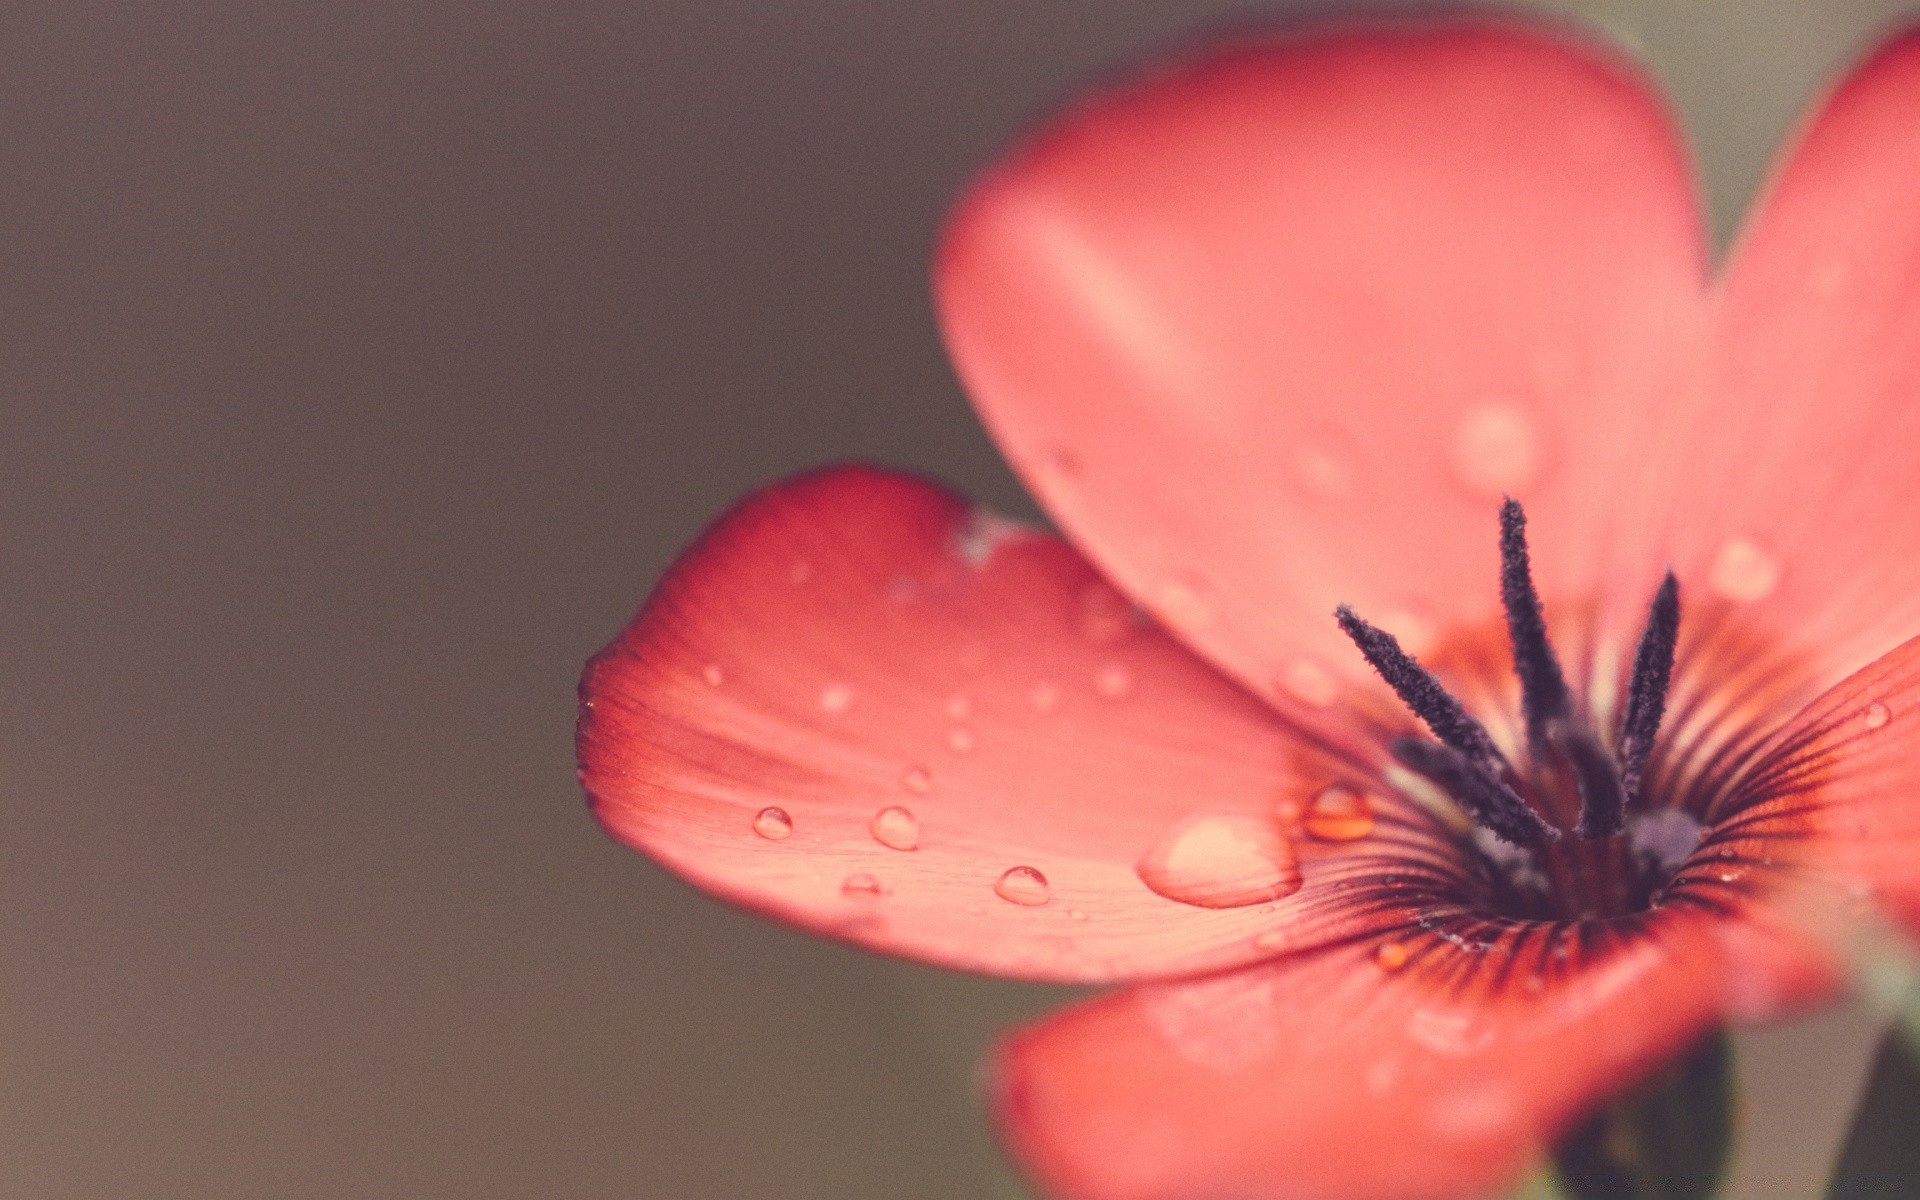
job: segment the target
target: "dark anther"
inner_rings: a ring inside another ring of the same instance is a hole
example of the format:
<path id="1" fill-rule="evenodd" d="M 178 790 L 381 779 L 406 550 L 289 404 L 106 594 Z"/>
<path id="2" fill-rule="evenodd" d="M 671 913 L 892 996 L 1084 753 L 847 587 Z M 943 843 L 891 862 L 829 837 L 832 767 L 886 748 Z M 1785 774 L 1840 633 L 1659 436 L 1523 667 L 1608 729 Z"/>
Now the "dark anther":
<path id="1" fill-rule="evenodd" d="M 1435 737 L 1495 778 L 1507 764 L 1484 727 L 1474 719 L 1431 673 L 1405 652 L 1394 636 L 1362 619 L 1349 606 L 1343 605 L 1336 610 L 1336 620 L 1375 671 L 1391 686 L 1401 699 L 1431 730 Z"/>
<path id="2" fill-rule="evenodd" d="M 1522 685 L 1522 706 L 1530 746 L 1538 753 L 1548 745 L 1549 727 L 1570 715 L 1571 701 L 1564 675 L 1547 635 L 1541 604 L 1532 579 L 1525 531 L 1526 517 L 1519 503 L 1509 497 L 1504 500 L 1500 513 L 1501 588 L 1516 672 Z"/>
<path id="3" fill-rule="evenodd" d="M 1452 747 L 1403 736 L 1392 743 L 1392 754 L 1404 765 L 1446 790 L 1475 823 L 1516 846 L 1536 847 L 1559 837 L 1559 832 L 1547 823 L 1515 792 L 1492 772 Z"/>
<path id="4" fill-rule="evenodd" d="M 1622 831 L 1627 797 L 1622 777 L 1614 759 L 1594 732 L 1583 722 L 1566 720 L 1555 722 L 1548 732 L 1549 741 L 1569 766 L 1581 803 L 1576 833 L 1585 838 L 1610 837 Z"/>
<path id="5" fill-rule="evenodd" d="M 1655 595 L 1635 656 L 1617 749 L 1625 793 L 1630 800 L 1638 796 L 1641 779 L 1662 719 L 1670 683 L 1680 616 L 1680 607 L 1677 580 L 1669 570 Z"/>

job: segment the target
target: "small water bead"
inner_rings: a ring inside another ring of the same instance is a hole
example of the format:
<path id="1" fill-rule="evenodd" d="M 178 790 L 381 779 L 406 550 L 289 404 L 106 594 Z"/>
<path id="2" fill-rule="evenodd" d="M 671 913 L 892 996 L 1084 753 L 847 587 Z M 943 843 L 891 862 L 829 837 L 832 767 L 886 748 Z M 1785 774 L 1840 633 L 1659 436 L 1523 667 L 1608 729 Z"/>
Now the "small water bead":
<path id="1" fill-rule="evenodd" d="M 1298 452 L 1294 459 L 1295 472 L 1300 484 L 1309 495 L 1321 500 L 1339 500 L 1351 496 L 1354 490 L 1351 470 L 1343 460 L 1327 450 L 1316 448 L 1306 448 Z"/>
<path id="2" fill-rule="evenodd" d="M 1216 613 L 1217 601 L 1211 584 L 1195 574 L 1186 573 L 1162 584 L 1156 594 L 1156 605 L 1159 612 L 1172 626 L 1190 629 L 1203 627 L 1211 623 Z"/>
<path id="3" fill-rule="evenodd" d="M 1244 816 L 1206 816 L 1187 819 L 1170 828 L 1139 862 L 1136 871 L 1147 887 L 1163 897 L 1195 906 L 1216 909 L 1240 907 L 1280 899 L 1300 889 L 1302 877 L 1291 846 L 1273 821 Z"/>
<path id="4" fill-rule="evenodd" d="M 1324 668 L 1309 660 L 1295 661 L 1287 670 L 1281 680 L 1282 688 L 1294 698 L 1314 708 L 1325 708 L 1333 704 L 1337 696 L 1337 684 Z"/>
<path id="5" fill-rule="evenodd" d="M 1017 905 L 1035 907 L 1047 904 L 1050 899 L 1050 886 L 1044 875 L 1036 869 L 1029 866 L 1016 866 L 1006 871 L 995 883 L 994 890 L 1001 898 Z"/>
<path id="6" fill-rule="evenodd" d="M 970 753 L 975 747 L 977 743 L 975 734 L 969 729 L 962 727 L 957 727 L 950 730 L 946 739 L 949 749 L 957 753 Z"/>
<path id="7" fill-rule="evenodd" d="M 1086 921 L 1090 919 L 1089 914 L 1084 910 L 1070 910 L 1068 914 L 1069 919 L 1076 921 Z"/>
<path id="8" fill-rule="evenodd" d="M 794 829 L 792 819 L 786 811 L 778 807 L 767 807 L 759 811 L 752 823 L 753 831 L 764 839 L 778 841 L 789 837 Z"/>
<path id="9" fill-rule="evenodd" d="M 955 721 L 963 721 L 969 718 L 973 710 L 972 702 L 969 697 L 962 693 L 956 693 L 947 699 L 944 706 L 944 711 L 949 718 Z"/>
<path id="10" fill-rule="evenodd" d="M 1307 834 L 1319 840 L 1341 842 L 1362 838 L 1373 832 L 1375 819 L 1365 792 L 1340 784 L 1334 784 L 1321 789 L 1313 798 L 1302 819 L 1302 827 Z"/>
<path id="11" fill-rule="evenodd" d="M 1029 694 L 1029 700 L 1033 708 L 1042 713 L 1052 713 L 1059 708 L 1061 701 L 1061 690 L 1052 683 L 1043 681 L 1034 685 Z"/>
<path id="12" fill-rule="evenodd" d="M 847 876 L 843 881 L 841 891 L 847 897 L 857 899 L 877 899 L 885 894 L 885 888 L 875 876 L 869 873 L 859 872 Z"/>
<path id="13" fill-rule="evenodd" d="M 1543 455 L 1540 435 L 1534 417 L 1518 407 L 1498 403 L 1481 406 L 1467 413 L 1455 431 L 1452 452 L 1453 465 L 1462 481 L 1471 489 L 1491 498 L 1523 490 L 1539 476 Z"/>
<path id="14" fill-rule="evenodd" d="M 1405 943 L 1394 941 L 1380 943 L 1375 952 L 1375 961 L 1380 968 L 1390 972 L 1397 971 L 1405 966 L 1410 958 L 1411 952 Z"/>
<path id="15" fill-rule="evenodd" d="M 920 830 L 919 821 L 911 811 L 902 806 L 890 806 L 879 811 L 871 820 L 869 828 L 874 838 L 884 846 L 901 851 L 911 851 L 917 848 Z"/>
<path id="16" fill-rule="evenodd" d="M 1134 620 L 1131 606 L 1121 595 L 1107 584 L 1095 582 L 1082 589 L 1079 601 L 1079 627 L 1084 638 L 1096 644 L 1108 644 L 1119 639 L 1128 631 Z"/>
<path id="17" fill-rule="evenodd" d="M 702 669 L 702 677 L 709 686 L 718 687 L 724 683 L 725 676 L 721 667 L 716 664 L 708 663 Z"/>
<path id="18" fill-rule="evenodd" d="M 1864 711 L 1863 722 L 1867 729 L 1874 730 L 1884 727 L 1890 721 L 1891 713 L 1887 705 L 1880 702 L 1874 702 Z"/>
<path id="19" fill-rule="evenodd" d="M 1781 579 L 1783 569 L 1780 561 L 1753 541 L 1743 537 L 1736 537 L 1725 542 L 1717 553 L 1709 574 L 1709 583 L 1713 591 L 1727 599 L 1739 602 L 1754 602 L 1765 598 L 1776 589 Z"/>
<path id="20" fill-rule="evenodd" d="M 826 712 L 837 715 L 844 713 L 851 707 L 853 700 L 853 691 L 847 684 L 835 683 L 824 687 L 819 698 L 819 706 Z"/>
<path id="21" fill-rule="evenodd" d="M 1109 663 L 1099 669 L 1095 676 L 1094 685 L 1096 692 L 1104 698 L 1111 700 L 1121 700 L 1131 694 L 1134 685 L 1131 673 L 1123 665 L 1116 663 Z"/>
<path id="22" fill-rule="evenodd" d="M 929 794 L 933 789 L 933 779 L 929 770 L 923 766 L 916 765 L 907 769 L 901 779 L 901 784 L 907 791 L 922 795 Z"/>

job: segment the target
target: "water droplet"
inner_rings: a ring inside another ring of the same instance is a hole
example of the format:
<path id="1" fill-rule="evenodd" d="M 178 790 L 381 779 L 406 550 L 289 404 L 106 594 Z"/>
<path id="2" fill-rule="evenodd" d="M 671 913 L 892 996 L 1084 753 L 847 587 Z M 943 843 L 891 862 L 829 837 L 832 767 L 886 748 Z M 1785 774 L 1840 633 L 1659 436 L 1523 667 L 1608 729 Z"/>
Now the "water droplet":
<path id="1" fill-rule="evenodd" d="M 1393 941 L 1380 943 L 1375 952 L 1375 961 L 1380 968 L 1390 972 L 1400 970 L 1410 960 L 1410 950 L 1404 943 Z"/>
<path id="2" fill-rule="evenodd" d="M 1101 668 L 1096 674 L 1094 682 L 1095 689 L 1100 696 L 1110 700 L 1120 700 L 1130 695 L 1133 689 L 1133 679 L 1126 667 L 1117 663 L 1109 663 Z"/>
<path id="3" fill-rule="evenodd" d="M 1405 651 L 1418 657 L 1432 650 L 1437 639 L 1437 632 L 1433 622 L 1417 612 L 1402 608 L 1388 610 L 1380 614 L 1375 624 L 1393 635 Z"/>
<path id="4" fill-rule="evenodd" d="M 1747 538 L 1735 537 L 1724 543 L 1716 556 L 1709 575 L 1709 584 L 1716 593 L 1735 602 L 1753 602 L 1763 599 L 1775 590 L 1781 579 L 1782 567 L 1778 559 Z"/>
<path id="5" fill-rule="evenodd" d="M 956 753 L 969 753 L 976 747 L 976 737 L 972 731 L 963 727 L 955 727 L 949 731 L 946 741 L 949 748 Z"/>
<path id="6" fill-rule="evenodd" d="M 948 698 L 943 709 L 948 717 L 956 721 L 964 721 L 971 715 L 973 707 L 970 698 L 964 694 L 956 693 Z"/>
<path id="7" fill-rule="evenodd" d="M 1456 429 L 1452 448 L 1454 466 L 1463 482 L 1470 488 L 1486 496 L 1498 496 L 1522 490 L 1538 477 L 1542 458 L 1541 438 L 1534 419 L 1525 411 L 1512 405 L 1495 403 L 1469 410 Z"/>
<path id="8" fill-rule="evenodd" d="M 1347 785 L 1335 784 L 1321 789 L 1314 797 L 1302 820 L 1304 832 L 1317 839 L 1327 841 L 1350 841 L 1367 836 L 1374 829 L 1374 817 L 1366 794 Z"/>
<path id="9" fill-rule="evenodd" d="M 795 586 L 803 585 L 812 577 L 814 568 L 810 561 L 803 559 L 796 559 L 789 566 L 787 577 L 790 583 Z"/>
<path id="10" fill-rule="evenodd" d="M 1052 446 L 1041 449 L 1037 459 L 1038 468 L 1041 472 L 1058 480 L 1070 479 L 1078 475 L 1081 469 L 1078 457 L 1065 447 Z"/>
<path id="11" fill-rule="evenodd" d="M 1256 948 L 1265 951 L 1279 951 L 1287 949 L 1297 943 L 1298 939 L 1294 934 L 1282 929 L 1272 929 L 1254 936 L 1253 942 Z"/>
<path id="12" fill-rule="evenodd" d="M 847 876 L 842 883 L 842 894 L 848 897 L 858 899 L 875 899 L 885 895 L 885 888 L 875 876 L 869 873 L 859 872 Z"/>
<path id="13" fill-rule="evenodd" d="M 1030 866 L 1016 866 L 1006 871 L 995 884 L 994 890 L 1001 898 L 1018 905 L 1034 907 L 1046 904 L 1050 898 L 1050 885 L 1043 874 Z"/>
<path id="14" fill-rule="evenodd" d="M 1316 708 L 1329 707 L 1337 697 L 1337 685 L 1332 677 L 1316 663 L 1303 659 L 1295 662 L 1289 667 L 1282 678 L 1282 686 L 1287 693 L 1301 702 Z"/>
<path id="15" fill-rule="evenodd" d="M 1076 921 L 1086 921 L 1090 919 L 1089 914 L 1082 910 L 1075 909 L 1069 911 L 1068 915 L 1069 919 Z"/>
<path id="16" fill-rule="evenodd" d="M 1125 634 L 1135 621 L 1131 607 L 1119 593 L 1104 583 L 1096 582 L 1086 586 L 1081 592 L 1079 600 L 1079 625 L 1082 635 L 1088 640 L 1097 644 L 1107 644 L 1117 640 Z"/>
<path id="17" fill-rule="evenodd" d="M 786 811 L 778 807 L 769 807 L 761 809 L 752 822 L 753 831 L 763 838 L 776 841 L 784 839 L 791 835 L 793 828 L 792 819 Z"/>
<path id="18" fill-rule="evenodd" d="M 702 677 L 709 686 L 718 687 L 723 684 L 725 677 L 722 668 L 716 664 L 708 663 L 702 669 Z"/>
<path id="19" fill-rule="evenodd" d="M 1282 898 L 1299 889 L 1302 879 L 1292 848 L 1273 822 L 1246 816 L 1205 816 L 1186 820 L 1170 828 L 1139 862 L 1136 870 L 1145 885 L 1168 899 L 1207 908 L 1240 907 Z"/>
<path id="20" fill-rule="evenodd" d="M 1029 694 L 1030 703 L 1038 712 L 1049 713 L 1058 710 L 1061 700 L 1060 689 L 1052 683 L 1043 681 L 1034 685 Z"/>
<path id="21" fill-rule="evenodd" d="M 873 817 L 869 827 L 874 838 L 883 845 L 895 850 L 910 851 L 917 848 L 920 829 L 918 820 L 910 810 L 899 806 L 891 806 L 881 810 Z"/>
<path id="22" fill-rule="evenodd" d="M 853 700 L 853 691 L 848 685 L 837 683 L 826 686 L 822 691 L 819 698 L 819 707 L 830 714 L 842 714 L 851 707 Z"/>
<path id="23" fill-rule="evenodd" d="M 901 779 L 901 784 L 907 791 L 922 795 L 929 794 L 933 789 L 933 779 L 929 770 L 923 766 L 915 765 L 906 770 Z"/>
<path id="24" fill-rule="evenodd" d="M 1191 573 L 1186 573 L 1162 584 L 1156 594 L 1157 608 L 1162 617 L 1173 626 L 1186 629 L 1200 628 L 1212 623 L 1216 610 L 1216 601 L 1211 584 L 1199 576 Z"/>
<path id="25" fill-rule="evenodd" d="M 1337 500 L 1349 497 L 1353 492 L 1352 472 L 1345 462 L 1328 451 L 1317 448 L 1304 448 L 1295 456 L 1295 470 L 1300 483 L 1307 493 L 1321 500 Z"/>
<path id="26" fill-rule="evenodd" d="M 1867 729 L 1874 730 L 1885 726 L 1890 721 L 1891 715 L 1889 707 L 1882 702 L 1874 702 L 1864 711 L 1863 722 Z"/>

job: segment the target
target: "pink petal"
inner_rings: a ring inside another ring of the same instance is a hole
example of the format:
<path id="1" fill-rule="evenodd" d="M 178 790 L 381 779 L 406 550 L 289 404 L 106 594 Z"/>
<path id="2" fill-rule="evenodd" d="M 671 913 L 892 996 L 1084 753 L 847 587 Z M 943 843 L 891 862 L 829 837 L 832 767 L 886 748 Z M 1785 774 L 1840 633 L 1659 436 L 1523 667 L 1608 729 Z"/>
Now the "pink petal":
<path id="1" fill-rule="evenodd" d="M 1284 1196 L 1296 1200 L 1437 1200 L 1495 1194 L 1590 1106 L 1680 1051 L 1719 1018 L 1725 965 L 1715 918 L 1674 910 L 1612 928 L 1535 927 L 1524 944 L 1502 939 L 1483 949 L 1416 933 L 1410 941 L 1326 949 L 1198 982 L 1140 986 L 1048 1018 L 1009 1039 L 998 1061 L 998 1115 L 1006 1140 L 1051 1195 L 1066 1200 L 1156 1200 Z"/>
<path id="2" fill-rule="evenodd" d="M 1642 454 L 1683 366 L 1696 360 L 1706 308 L 1695 194 L 1669 118 L 1636 74 L 1592 48 L 1519 24 L 1478 17 L 1357 20 L 1204 53 L 1077 104 L 985 177 L 953 216 L 936 269 L 937 302 L 952 355 L 995 436 L 1053 515 L 1117 581 L 1228 672 L 1299 715 L 1299 673 L 1365 671 L 1328 616 L 1340 601 L 1400 628 L 1446 629 L 1496 613 L 1494 515 L 1502 492 L 1527 502 L 1548 602 L 1618 601 L 1603 615 L 1622 628 L 1636 627 L 1662 561 L 1645 553 L 1617 563 L 1607 551 L 1623 466 Z"/>
<path id="3" fill-rule="evenodd" d="M 1692 401 L 1675 409 L 1639 469 L 1652 483 L 1625 487 L 1624 499 L 1660 496 L 1659 511 L 1644 514 L 1649 545 L 1670 557 L 1697 595 L 1716 595 L 1805 657 L 1819 683 L 1832 683 L 1920 630 L 1920 302 L 1920 206 L 1915 205 L 1915 180 L 1920 178 L 1920 35 L 1892 42 L 1857 70 L 1820 110 L 1782 166 L 1738 247 L 1725 283 L 1711 375 Z"/>
<path id="4" fill-rule="evenodd" d="M 1138 616 L 1059 538 L 989 518 L 929 483 L 852 467 L 804 477 L 750 497 L 685 553 L 626 631 L 590 664 L 582 683 L 579 760 L 595 813 L 611 832 L 707 890 L 760 912 L 862 945 L 956 967 L 1039 979 L 1088 980 L 1190 972 L 1241 963 L 1390 920 L 1384 907 L 1362 908 L 1343 887 L 1380 868 L 1381 854 L 1452 862 L 1425 819 L 1383 796 L 1369 770 L 1307 745 L 1264 707 Z M 1315 841 L 1276 815 L 1335 781 L 1374 791 L 1374 832 L 1356 840 Z M 1173 871 L 1189 902 L 1150 889 L 1140 871 Z"/>

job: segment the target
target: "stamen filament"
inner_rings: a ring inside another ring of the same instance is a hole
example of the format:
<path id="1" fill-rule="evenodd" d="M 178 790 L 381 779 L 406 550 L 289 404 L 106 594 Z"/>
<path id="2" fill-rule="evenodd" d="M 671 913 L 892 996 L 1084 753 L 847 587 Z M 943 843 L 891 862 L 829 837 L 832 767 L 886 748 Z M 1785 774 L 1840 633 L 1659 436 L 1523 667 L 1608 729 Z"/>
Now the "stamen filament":
<path id="1" fill-rule="evenodd" d="M 1431 673 L 1407 653 L 1393 635 L 1361 619 L 1350 606 L 1340 605 L 1335 615 L 1341 626 L 1373 668 L 1440 741 L 1496 778 L 1508 765 L 1484 727 L 1474 719 Z"/>
<path id="2" fill-rule="evenodd" d="M 1627 794 L 1615 760 L 1591 729 L 1581 722 L 1561 720 L 1549 729 L 1548 737 L 1570 769 L 1581 803 L 1576 833 L 1585 838 L 1609 838 L 1623 830 Z"/>
<path id="3" fill-rule="evenodd" d="M 1549 745 L 1549 727 L 1570 715 L 1572 700 L 1560 665 L 1548 637 L 1541 604 L 1531 574 L 1525 531 L 1526 517 L 1519 503 L 1508 496 L 1500 511 L 1501 591 L 1513 653 L 1514 667 L 1522 686 L 1522 707 L 1530 745 L 1537 753 Z"/>
<path id="4" fill-rule="evenodd" d="M 1624 789 L 1629 802 L 1638 797 L 1640 783 L 1663 717 L 1670 685 L 1681 612 L 1677 580 L 1670 570 L 1653 598 L 1646 624 L 1637 647 L 1617 749 Z"/>
<path id="5" fill-rule="evenodd" d="M 1446 790 L 1474 822 L 1517 847 L 1538 847 L 1559 837 L 1559 831 L 1544 821 L 1521 797 L 1491 771 L 1454 748 L 1404 736 L 1394 741 L 1390 750 L 1401 763 Z"/>

